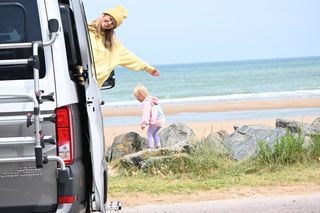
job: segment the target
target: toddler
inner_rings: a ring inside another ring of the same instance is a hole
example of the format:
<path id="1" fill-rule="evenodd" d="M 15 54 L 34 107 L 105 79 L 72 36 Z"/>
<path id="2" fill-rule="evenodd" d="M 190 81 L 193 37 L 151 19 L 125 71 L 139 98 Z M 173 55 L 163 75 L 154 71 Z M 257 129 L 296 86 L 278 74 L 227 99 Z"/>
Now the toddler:
<path id="1" fill-rule="evenodd" d="M 153 147 L 160 148 L 161 146 L 160 139 L 158 133 L 160 129 L 165 123 L 165 116 L 158 102 L 160 101 L 155 97 L 151 96 L 150 96 L 148 91 L 146 87 L 141 84 L 139 84 L 139 85 L 135 87 L 134 92 L 133 90 L 134 95 L 138 101 L 142 102 L 142 106 L 143 110 L 142 115 L 141 128 L 144 129 L 148 126 L 147 136 L 148 138 L 148 148 L 155 148 Z"/>

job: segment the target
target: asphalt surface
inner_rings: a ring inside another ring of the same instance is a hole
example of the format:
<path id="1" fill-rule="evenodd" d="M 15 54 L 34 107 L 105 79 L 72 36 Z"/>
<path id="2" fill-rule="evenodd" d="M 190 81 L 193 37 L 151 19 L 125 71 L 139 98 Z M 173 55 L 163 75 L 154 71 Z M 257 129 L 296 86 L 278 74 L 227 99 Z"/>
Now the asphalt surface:
<path id="1" fill-rule="evenodd" d="M 320 193 L 315 194 L 288 196 L 281 196 L 265 197 L 251 198 L 233 199 L 209 201 L 193 202 L 187 202 L 171 204 L 158 204 L 142 205 L 131 207 L 122 206 L 120 213 L 236 213 L 299 213 L 316 213 L 320 212 Z"/>

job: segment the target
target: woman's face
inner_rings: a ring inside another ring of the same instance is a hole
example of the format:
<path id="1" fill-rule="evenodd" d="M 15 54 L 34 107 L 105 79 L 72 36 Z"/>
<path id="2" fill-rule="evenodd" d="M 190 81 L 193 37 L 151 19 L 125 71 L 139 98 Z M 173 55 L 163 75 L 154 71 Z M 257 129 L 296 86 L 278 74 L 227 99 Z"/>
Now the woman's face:
<path id="1" fill-rule="evenodd" d="M 107 30 L 110 29 L 115 28 L 116 24 L 114 19 L 109 14 L 108 16 L 107 14 L 103 16 L 101 22 L 101 26 L 103 30 Z"/>

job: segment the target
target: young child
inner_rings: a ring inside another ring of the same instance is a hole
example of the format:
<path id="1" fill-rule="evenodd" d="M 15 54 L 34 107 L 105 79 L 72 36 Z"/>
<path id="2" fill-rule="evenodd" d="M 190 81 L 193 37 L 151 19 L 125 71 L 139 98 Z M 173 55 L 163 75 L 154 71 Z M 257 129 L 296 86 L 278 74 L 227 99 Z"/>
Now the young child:
<path id="1" fill-rule="evenodd" d="M 142 106 L 143 110 L 142 117 L 141 128 L 144 129 L 148 126 L 147 136 L 148 138 L 148 148 L 160 148 L 161 146 L 160 139 L 158 133 L 160 129 L 165 123 L 165 116 L 158 102 L 159 101 L 156 97 L 150 96 L 148 91 L 146 87 L 141 84 L 137 85 L 139 86 L 136 86 L 133 92 L 134 95 L 138 101 L 142 102 Z"/>

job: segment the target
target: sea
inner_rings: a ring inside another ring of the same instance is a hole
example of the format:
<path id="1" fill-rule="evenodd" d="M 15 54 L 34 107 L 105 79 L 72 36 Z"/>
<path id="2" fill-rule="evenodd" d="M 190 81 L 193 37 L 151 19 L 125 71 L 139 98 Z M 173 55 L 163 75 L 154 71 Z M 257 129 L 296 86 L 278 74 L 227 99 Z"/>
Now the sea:
<path id="1" fill-rule="evenodd" d="M 151 95 L 158 97 L 162 103 L 193 103 L 218 102 L 238 100 L 258 100 L 279 99 L 302 98 L 320 98 L 320 56 L 318 57 L 290 58 L 237 61 L 235 61 L 195 63 L 156 65 L 161 73 L 160 77 L 154 77 L 143 71 L 130 71 L 121 67 L 116 68 L 115 72 L 116 84 L 113 89 L 101 91 L 101 98 L 106 102 L 104 107 L 111 108 L 116 107 L 137 106 L 141 104 L 134 97 L 132 92 L 135 86 L 140 83 L 147 87 Z M 312 113 L 319 114 L 319 108 L 315 108 Z M 220 117 L 214 113 L 211 117 Z M 202 118 L 211 116 L 203 114 Z M 190 117 L 196 117 L 192 113 Z M 188 117 L 185 113 L 183 117 Z"/>

